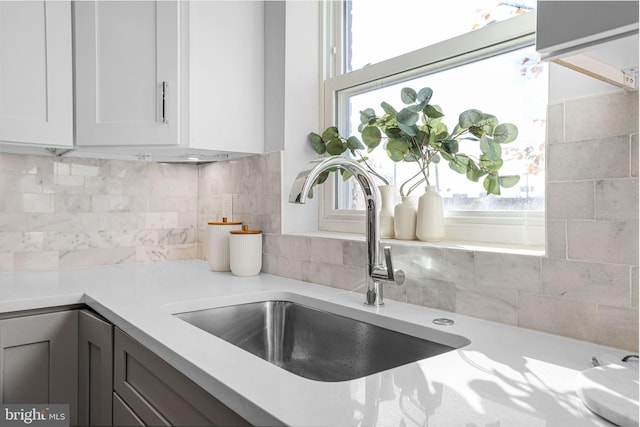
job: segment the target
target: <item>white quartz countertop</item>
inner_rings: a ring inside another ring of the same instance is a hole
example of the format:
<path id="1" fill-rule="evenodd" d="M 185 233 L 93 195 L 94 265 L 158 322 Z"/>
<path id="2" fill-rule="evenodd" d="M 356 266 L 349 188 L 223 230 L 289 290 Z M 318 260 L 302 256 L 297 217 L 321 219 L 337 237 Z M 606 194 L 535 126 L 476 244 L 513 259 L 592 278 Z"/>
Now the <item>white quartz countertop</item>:
<path id="1" fill-rule="evenodd" d="M 0 313 L 81 303 L 88 305 L 143 344 L 250 422 L 257 425 L 328 426 L 498 426 L 502 427 L 553 426 L 563 427 L 612 425 L 588 411 L 576 393 L 577 373 L 591 367 L 591 358 L 602 354 L 627 355 L 624 351 L 575 340 L 495 323 L 461 315 L 388 300 L 382 309 L 371 309 L 363 305 L 364 295 L 269 275 L 242 278 L 210 271 L 207 263 L 202 261 L 177 261 L 163 263 L 112 266 L 67 270 L 0 274 Z M 365 320 L 394 329 L 401 324 L 406 328 L 438 330 L 466 337 L 472 343 L 460 349 L 355 380 L 339 382 L 321 382 L 303 378 L 279 368 L 175 317 L 173 313 L 268 299 L 302 300 L 312 298 L 331 306 L 334 311 L 349 310 Z M 454 326 L 436 326 L 431 321 L 441 316 L 455 320 Z"/>

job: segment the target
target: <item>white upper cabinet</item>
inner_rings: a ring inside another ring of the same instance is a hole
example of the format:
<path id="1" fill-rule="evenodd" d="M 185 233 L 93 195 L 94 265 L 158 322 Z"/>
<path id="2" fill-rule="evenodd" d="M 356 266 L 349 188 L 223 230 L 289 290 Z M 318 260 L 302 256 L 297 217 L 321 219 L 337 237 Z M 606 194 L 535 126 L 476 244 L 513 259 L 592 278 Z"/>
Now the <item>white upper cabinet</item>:
<path id="1" fill-rule="evenodd" d="M 189 134 L 188 143 L 191 148 L 205 149 L 212 148 L 223 151 L 256 153 L 264 151 L 264 3 L 260 1 L 191 1 L 189 5 L 188 41 L 188 75 L 190 87 L 189 94 Z"/>
<path id="2" fill-rule="evenodd" d="M 558 1 L 545 0 L 537 2 L 537 15 L 536 48 L 543 60 L 549 60 L 589 76 L 628 90 L 636 90 L 639 59 L 639 8 L 638 1 Z"/>
<path id="3" fill-rule="evenodd" d="M 638 34 L 639 8 L 637 1 L 586 1 L 580 2 L 572 1 L 540 0 L 537 4 L 537 15 L 536 48 L 544 61 L 560 57 L 583 52 L 599 44 Z"/>
<path id="4" fill-rule="evenodd" d="M 183 159 L 198 156 L 204 159 L 217 153 L 259 153 L 264 151 L 264 5 L 262 1 L 160 1 L 80 1 L 75 3 L 76 79 L 76 144 L 80 150 L 94 150 L 106 154 L 128 152 L 153 160 Z"/>
<path id="5" fill-rule="evenodd" d="M 76 145 L 81 146 L 108 146 L 175 145 L 179 143 L 179 3 L 175 1 L 75 1 L 76 83 Z"/>
<path id="6" fill-rule="evenodd" d="M 0 142 L 4 143 L 54 147 L 71 147 L 73 143 L 73 99 L 71 6 L 69 1 L 0 1 Z"/>

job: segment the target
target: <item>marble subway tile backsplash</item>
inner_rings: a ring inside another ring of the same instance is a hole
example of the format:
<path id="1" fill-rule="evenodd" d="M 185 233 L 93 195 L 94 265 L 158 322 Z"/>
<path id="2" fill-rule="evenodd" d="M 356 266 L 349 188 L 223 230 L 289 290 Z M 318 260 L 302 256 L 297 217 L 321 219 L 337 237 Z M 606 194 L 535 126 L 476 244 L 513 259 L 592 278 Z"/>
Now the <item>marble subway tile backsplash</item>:
<path id="1" fill-rule="evenodd" d="M 247 224 L 251 229 L 260 229 L 264 234 L 281 232 L 281 152 L 271 153 L 198 166 L 197 232 L 198 258 L 206 259 L 207 238 L 207 225 L 208 221 L 219 221 L 224 217 Z"/>
<path id="2" fill-rule="evenodd" d="M 136 162 L 5 154 L 0 154 L 0 271 L 36 270 L 192 258 L 197 256 L 196 226 L 198 190 L 198 167 L 186 165 L 173 165 Z"/>
<path id="3" fill-rule="evenodd" d="M 638 352 L 638 93 L 619 92 L 556 104 L 548 106 L 546 163 L 547 167 L 547 249 L 544 257 L 434 247 L 396 242 L 392 244 L 395 265 L 408 273 L 403 287 L 385 287 L 385 298 L 397 300 L 622 348 Z M 364 292 L 366 254 L 364 242 L 323 238 L 268 234 L 264 246 L 264 271 L 275 274 L 360 292 Z M 599 119 L 593 122 L 596 111 Z"/>
<path id="4" fill-rule="evenodd" d="M 547 164 L 546 255 L 534 256 L 441 247 L 397 241 L 391 242 L 395 265 L 408 273 L 403 287 L 385 287 L 385 299 L 396 300 L 627 349 L 638 352 L 638 93 L 621 92 L 555 104 L 548 107 L 546 160 Z M 0 271 L 31 270 L 181 259 L 206 259 L 207 222 L 226 216 L 264 231 L 263 272 L 363 293 L 365 282 L 366 249 L 365 241 L 281 234 L 281 152 L 277 152 L 199 166 L 150 164 L 142 162 L 88 160 L 0 154 Z"/>

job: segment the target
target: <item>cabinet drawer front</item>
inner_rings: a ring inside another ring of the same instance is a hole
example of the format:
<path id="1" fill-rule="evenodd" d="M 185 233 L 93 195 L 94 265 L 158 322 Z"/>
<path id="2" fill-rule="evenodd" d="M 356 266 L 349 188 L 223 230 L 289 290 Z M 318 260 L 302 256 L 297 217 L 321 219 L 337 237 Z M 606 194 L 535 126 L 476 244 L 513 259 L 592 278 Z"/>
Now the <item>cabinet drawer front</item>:
<path id="1" fill-rule="evenodd" d="M 186 425 L 191 426 L 214 425 L 249 425 L 245 420 L 144 347 L 116 328 L 114 343 L 114 389 L 146 424 L 169 423 L 165 425 Z"/>

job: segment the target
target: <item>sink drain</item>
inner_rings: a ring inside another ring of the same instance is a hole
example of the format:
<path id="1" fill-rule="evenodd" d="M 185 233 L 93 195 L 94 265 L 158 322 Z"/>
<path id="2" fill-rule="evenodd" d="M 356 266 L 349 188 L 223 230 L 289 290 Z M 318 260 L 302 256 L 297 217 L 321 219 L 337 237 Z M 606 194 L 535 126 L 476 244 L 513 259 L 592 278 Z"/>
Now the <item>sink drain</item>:
<path id="1" fill-rule="evenodd" d="M 448 326 L 454 325 L 454 320 L 446 318 L 437 318 L 433 320 L 433 323 L 437 325 Z"/>

